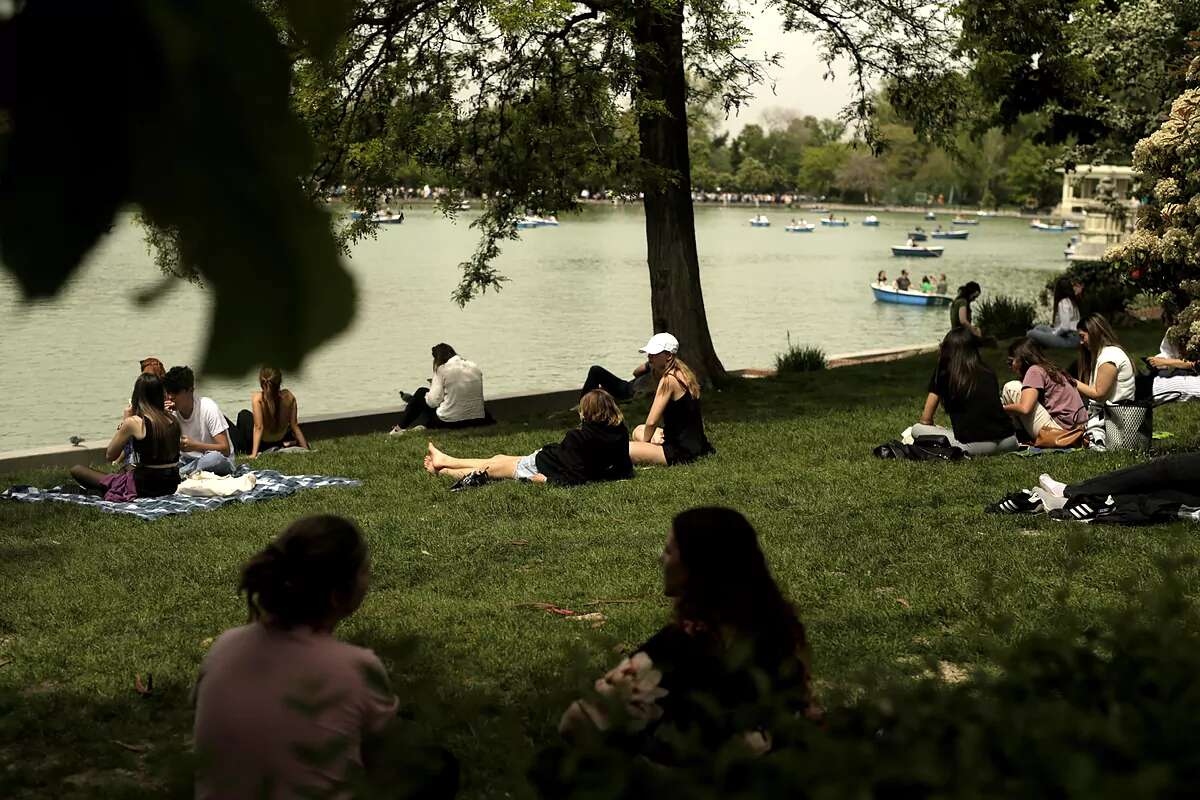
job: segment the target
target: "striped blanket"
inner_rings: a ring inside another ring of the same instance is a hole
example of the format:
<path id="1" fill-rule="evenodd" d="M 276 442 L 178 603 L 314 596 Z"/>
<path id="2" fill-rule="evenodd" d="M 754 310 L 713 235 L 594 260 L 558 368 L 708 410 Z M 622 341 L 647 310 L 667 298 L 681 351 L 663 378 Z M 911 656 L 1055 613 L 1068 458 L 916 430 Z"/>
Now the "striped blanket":
<path id="1" fill-rule="evenodd" d="M 250 470 L 248 465 L 241 465 L 234 474 L 238 476 L 253 472 L 257 483 L 250 491 L 227 497 L 195 497 L 177 494 L 156 498 L 142 498 L 129 502 L 110 502 L 95 494 L 84 494 L 77 488 L 65 489 L 59 486 L 48 489 L 19 485 L 0 492 L 0 499 L 19 502 L 38 503 L 47 501 L 68 503 L 93 507 L 107 513 L 131 515 L 146 520 L 155 520 L 166 516 L 211 510 L 230 503 L 244 503 L 257 502 L 288 496 L 300 490 L 342 486 L 359 486 L 361 481 L 347 478 L 313 475 L 284 475 L 274 470 Z"/>

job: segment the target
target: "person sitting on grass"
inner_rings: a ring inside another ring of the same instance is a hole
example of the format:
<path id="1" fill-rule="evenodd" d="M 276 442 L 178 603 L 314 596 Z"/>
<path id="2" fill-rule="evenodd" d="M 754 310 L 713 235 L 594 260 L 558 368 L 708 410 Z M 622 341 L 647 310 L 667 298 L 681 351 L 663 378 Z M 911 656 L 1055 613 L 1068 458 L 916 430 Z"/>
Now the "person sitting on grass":
<path id="1" fill-rule="evenodd" d="M 968 327 L 960 327 L 949 331 L 942 341 L 937 366 L 930 380 L 925 404 L 919 423 L 911 427 L 911 436 L 936 435 L 945 436 L 951 445 L 962 449 L 974 457 L 996 455 L 1017 450 L 1018 442 L 1013 433 L 1013 424 L 1000 404 L 1000 391 L 996 375 L 984 362 L 979 350 L 979 341 Z M 934 425 L 934 416 L 940 403 L 950 417 L 953 430 Z"/>
<path id="2" fill-rule="evenodd" d="M 423 466 L 433 475 L 446 475 L 458 479 L 455 489 L 479 485 L 490 479 L 514 479 L 561 485 L 578 485 L 593 481 L 616 480 L 632 477 L 632 466 L 629 454 L 629 433 L 622 414 L 613 397 L 601 388 L 590 392 L 581 399 L 579 406 L 580 427 L 567 432 L 560 444 L 548 444 L 526 456 L 496 455 L 488 459 L 460 459 L 448 455 L 429 443 Z"/>
<path id="3" fill-rule="evenodd" d="M 1107 321 L 1102 315 L 1095 314 L 1078 324 L 1080 339 L 1078 367 L 1079 371 L 1075 386 L 1087 403 L 1087 435 L 1089 446 L 1100 451 L 1106 447 L 1106 420 L 1108 416 L 1107 404 L 1135 399 L 1136 371 L 1131 360 Z"/>
<path id="4" fill-rule="evenodd" d="M 363 765 L 370 737 L 381 733 L 395 715 L 398 700 L 390 690 L 382 663 L 372 651 L 336 640 L 334 629 L 359 608 L 368 590 L 369 563 L 367 545 L 355 524 L 341 517 L 322 515 L 299 519 L 243 567 L 238 591 L 245 594 L 249 619 L 246 625 L 225 631 L 215 640 L 203 660 L 193 695 L 195 708 L 194 745 L 199 761 L 195 790 L 197 800 L 264 797 L 341 796 L 334 790 Z M 305 752 L 329 756 L 321 759 L 305 756 Z"/>
<path id="5" fill-rule="evenodd" d="M 180 472 L 185 477 L 195 472 L 202 471 L 221 476 L 231 475 L 235 471 L 233 446 L 229 433 L 229 424 L 216 403 L 209 397 L 196 397 L 193 371 L 188 366 L 175 366 L 168 371 L 163 381 L 169 406 L 178 422 L 182 433 L 179 447 L 181 455 Z"/>
<path id="6" fill-rule="evenodd" d="M 647 354 L 652 374 L 657 382 L 657 388 L 645 423 L 636 427 L 629 445 L 629 455 L 635 465 L 671 465 L 684 464 L 715 451 L 705 434 L 700 401 L 701 390 L 695 375 L 685 363 L 677 358 L 679 341 L 669 333 L 654 334 L 641 351 Z"/>
<path id="7" fill-rule="evenodd" d="M 139 361 L 139 374 L 149 373 L 162 380 L 165 376 L 165 369 L 160 359 L 152 356 L 144 358 Z M 137 456 L 131 440 L 125 444 L 122 454 L 113 462 L 123 462 L 127 464 L 136 464 Z M 122 420 L 129 417 L 134 411 L 132 405 L 127 405 L 124 410 Z"/>
<path id="8" fill-rule="evenodd" d="M 1052 325 L 1040 324 L 1029 330 L 1027 336 L 1043 347 L 1070 349 L 1079 347 L 1079 335 L 1077 327 L 1081 317 L 1078 301 L 1083 289 L 1083 284 L 1062 275 L 1055 283 L 1053 303 Z"/>
<path id="9" fill-rule="evenodd" d="M 401 434 L 410 429 L 439 428 L 463 428 L 485 425 L 494 422 L 485 412 L 482 372 L 476 364 L 458 355 L 452 346 L 440 342 L 432 348 L 433 372 L 429 387 L 418 388 L 413 394 L 400 393 L 407 404 L 400 421 L 392 430 L 391 434 Z"/>
<path id="10" fill-rule="evenodd" d="M 139 375 L 134 384 L 129 408 L 105 452 L 106 459 L 112 461 L 119 458 L 127 443 L 131 443 L 137 463 L 116 474 L 102 473 L 80 464 L 71 468 L 70 475 L 84 488 L 104 492 L 104 500 L 126 502 L 137 498 L 158 497 L 174 494 L 180 481 L 179 463 L 180 429 L 178 422 L 166 411 L 164 385 L 156 375 L 148 372 Z"/>
<path id="11" fill-rule="evenodd" d="M 1152 395 L 1158 396 L 1178 393 L 1178 400 L 1187 401 L 1200 397 L 1200 376 L 1197 371 L 1200 361 L 1185 358 L 1181 342 L 1174 339 L 1168 333 L 1163 335 L 1158 354 L 1145 360 L 1153 372 L 1152 387 Z M 1169 329 L 1175 324 L 1174 314 L 1165 308 L 1163 320 Z"/>
<path id="12" fill-rule="evenodd" d="M 256 458 L 263 450 L 295 444 L 307 450 L 309 446 L 298 422 L 298 403 L 291 390 L 281 389 L 282 374 L 278 368 L 264 366 L 259 373 L 260 390 L 251 394 L 251 409 L 244 409 L 239 412 L 234 430 L 236 437 L 236 449 L 247 454 L 250 459 Z"/>
<path id="13" fill-rule="evenodd" d="M 663 765 L 680 765 L 711 754 L 736 737 L 760 755 L 772 748 L 775 731 L 767 726 L 780 710 L 797 720 L 819 714 L 811 696 L 808 645 L 804 625 L 773 579 L 754 529 L 742 514 L 727 508 L 711 507 L 691 509 L 675 516 L 660 558 L 664 594 L 673 601 L 673 619 L 594 685 L 598 695 L 572 703 L 560 719 L 559 731 L 568 741 L 583 742 L 599 734 L 619 736 L 637 753 Z"/>
<path id="14" fill-rule="evenodd" d="M 638 379 L 650 372 L 650 364 L 644 361 L 632 371 L 633 380 L 626 380 L 598 365 L 593 365 L 589 370 L 580 393 L 581 398 L 595 389 L 605 390 L 617 400 L 623 402 L 631 399 L 637 391 Z"/>
<path id="15" fill-rule="evenodd" d="M 1003 409 L 1017 419 L 1031 439 L 1036 440 L 1043 429 L 1064 431 L 1083 426 L 1087 420 L 1087 413 L 1081 396 L 1075 388 L 1073 379 L 1063 370 L 1045 357 L 1035 339 L 1027 337 L 1013 342 L 1008 349 L 1010 368 L 1022 379 L 1007 382 L 1002 390 Z"/>

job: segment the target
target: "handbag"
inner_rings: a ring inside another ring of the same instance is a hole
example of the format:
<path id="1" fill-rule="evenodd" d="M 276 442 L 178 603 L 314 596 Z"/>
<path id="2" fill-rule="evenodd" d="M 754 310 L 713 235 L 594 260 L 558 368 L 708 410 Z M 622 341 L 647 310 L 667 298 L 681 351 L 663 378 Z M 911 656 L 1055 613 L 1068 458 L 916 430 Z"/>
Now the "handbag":
<path id="1" fill-rule="evenodd" d="M 1038 431 L 1033 444 L 1036 448 L 1049 449 L 1063 449 L 1083 446 L 1086 427 L 1082 425 L 1077 425 L 1067 429 L 1056 428 L 1047 426 Z"/>

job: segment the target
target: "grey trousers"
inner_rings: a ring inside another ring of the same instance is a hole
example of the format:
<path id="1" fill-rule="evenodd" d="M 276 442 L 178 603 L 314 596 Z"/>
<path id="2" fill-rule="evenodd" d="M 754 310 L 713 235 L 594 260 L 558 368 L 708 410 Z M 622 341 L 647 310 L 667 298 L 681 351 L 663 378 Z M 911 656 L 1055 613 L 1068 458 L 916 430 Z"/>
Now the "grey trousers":
<path id="1" fill-rule="evenodd" d="M 959 447 L 973 457 L 980 457 L 1004 454 L 1018 450 L 1018 441 L 1013 434 L 1001 440 L 961 443 L 955 438 L 952 430 L 938 426 L 919 424 L 912 425 L 911 434 L 914 439 L 923 435 L 941 435 L 946 436 L 952 446 Z"/>

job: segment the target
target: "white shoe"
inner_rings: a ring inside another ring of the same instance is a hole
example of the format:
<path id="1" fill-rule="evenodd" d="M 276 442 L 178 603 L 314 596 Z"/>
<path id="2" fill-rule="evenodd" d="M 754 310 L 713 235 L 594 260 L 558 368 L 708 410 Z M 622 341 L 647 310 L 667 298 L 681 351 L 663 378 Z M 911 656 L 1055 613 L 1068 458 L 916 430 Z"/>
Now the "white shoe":
<path id="1" fill-rule="evenodd" d="M 1033 489 L 1033 493 L 1042 503 L 1047 512 L 1063 508 L 1066 504 L 1067 500 L 1064 496 L 1055 494 L 1044 487 L 1040 486 Z"/>
<path id="2" fill-rule="evenodd" d="M 904 430 L 901 435 L 900 440 L 903 444 L 910 445 L 914 444 L 914 438 L 912 435 L 912 426 Z"/>

